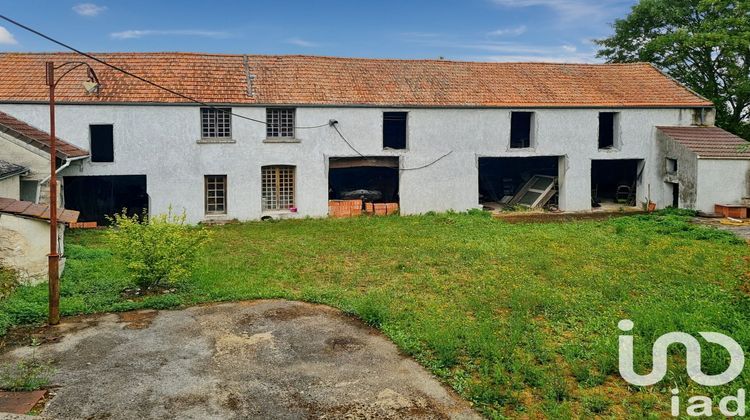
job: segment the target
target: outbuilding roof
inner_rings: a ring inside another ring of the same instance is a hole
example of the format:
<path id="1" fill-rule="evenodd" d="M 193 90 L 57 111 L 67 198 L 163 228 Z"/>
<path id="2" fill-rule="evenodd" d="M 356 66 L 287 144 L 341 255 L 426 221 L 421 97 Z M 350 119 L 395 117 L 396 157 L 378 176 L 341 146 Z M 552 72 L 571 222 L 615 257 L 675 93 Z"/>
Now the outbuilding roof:
<path id="1" fill-rule="evenodd" d="M 2 160 L 0 160 L 0 180 L 14 176 L 23 174 L 28 171 L 28 168 Z"/>
<path id="2" fill-rule="evenodd" d="M 37 204 L 27 201 L 16 200 L 10 198 L 0 197 L 0 214 L 10 214 L 18 216 L 46 220 L 50 220 L 50 207 L 46 204 Z M 58 217 L 58 222 L 68 224 L 77 222 L 80 213 L 78 211 L 59 208 L 57 213 Z"/>
<path id="3" fill-rule="evenodd" d="M 429 107 L 712 107 L 712 103 L 689 90 L 647 63 L 619 64 L 496 63 L 423 60 L 371 59 L 289 55 L 229 55 L 190 53 L 95 53 L 98 58 L 203 102 L 221 104 Z M 81 56 L 67 53 L 2 53 L 0 57 L 0 102 L 42 102 L 48 99 L 43 62 L 86 61 L 93 66 L 101 83 L 99 94 L 87 94 L 81 86 L 86 77 L 84 66 L 73 71 L 59 85 L 56 93 L 58 102 L 79 103 L 184 103 L 188 101 Z"/>
<path id="4" fill-rule="evenodd" d="M 24 142 L 40 149 L 48 153 L 50 149 L 50 134 L 26 123 L 4 112 L 0 112 L 0 132 L 4 132 Z M 63 159 L 77 157 L 82 157 L 90 155 L 87 151 L 56 137 L 56 153 L 58 157 Z M 0 81 L 0 85 L 4 82 Z"/>
<path id="5" fill-rule="evenodd" d="M 741 138 L 718 127 L 663 127 L 656 127 L 668 137 L 687 148 L 689 150 L 697 154 L 699 158 L 710 159 L 750 159 L 750 143 Z"/>

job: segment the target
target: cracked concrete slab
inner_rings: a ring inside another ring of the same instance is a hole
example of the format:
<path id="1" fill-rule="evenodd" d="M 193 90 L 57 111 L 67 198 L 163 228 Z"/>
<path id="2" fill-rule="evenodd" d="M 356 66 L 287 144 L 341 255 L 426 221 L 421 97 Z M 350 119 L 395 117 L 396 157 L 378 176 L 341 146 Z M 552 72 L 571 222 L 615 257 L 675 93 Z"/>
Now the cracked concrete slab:
<path id="1" fill-rule="evenodd" d="M 202 306 L 173 311 L 145 311 L 78 318 L 64 322 L 58 328 L 65 331 L 61 340 L 35 347 L 19 347 L 0 356 L 0 363 L 32 356 L 51 361 L 57 370 L 52 382 L 59 387 L 43 413 L 44 417 L 59 419 L 101 419 L 164 418 L 168 419 L 321 418 L 479 418 L 467 403 L 441 384 L 416 362 L 400 354 L 394 344 L 377 331 L 331 307 L 287 301 L 264 300 Z"/>

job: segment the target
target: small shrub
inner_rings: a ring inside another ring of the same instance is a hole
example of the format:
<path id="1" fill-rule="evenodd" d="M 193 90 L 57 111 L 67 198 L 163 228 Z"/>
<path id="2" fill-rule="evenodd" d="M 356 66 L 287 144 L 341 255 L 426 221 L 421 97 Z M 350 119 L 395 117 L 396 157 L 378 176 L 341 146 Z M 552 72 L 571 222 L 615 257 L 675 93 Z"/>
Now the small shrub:
<path id="1" fill-rule="evenodd" d="M 168 213 L 151 217 L 145 214 L 141 216 L 128 216 L 125 211 L 110 218 L 112 226 L 107 233 L 114 255 L 123 261 L 136 284 L 144 290 L 168 286 L 189 275 L 194 267 L 197 257 L 209 238 L 209 231 L 202 227 L 193 227 L 185 224 L 186 217 L 184 212 L 179 215 L 173 214 L 171 208 Z"/>
<path id="2" fill-rule="evenodd" d="M 0 299 L 6 298 L 15 288 L 18 284 L 18 278 L 17 273 L 13 270 L 0 266 Z"/>
<path id="3" fill-rule="evenodd" d="M 8 363 L 0 365 L 0 389 L 8 391 L 31 391 L 40 389 L 49 384 L 51 375 L 55 372 L 50 364 L 34 358 L 26 360 L 22 360 L 14 364 Z"/>

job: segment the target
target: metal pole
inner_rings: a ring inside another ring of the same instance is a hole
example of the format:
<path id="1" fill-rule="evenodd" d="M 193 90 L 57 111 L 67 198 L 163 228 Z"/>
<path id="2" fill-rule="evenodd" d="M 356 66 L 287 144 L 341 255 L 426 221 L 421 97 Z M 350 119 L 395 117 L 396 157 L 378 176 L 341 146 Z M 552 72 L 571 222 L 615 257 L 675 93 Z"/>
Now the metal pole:
<path id="1" fill-rule="evenodd" d="M 59 300 L 60 296 L 59 283 L 59 258 L 57 240 L 58 231 L 57 214 L 57 196 L 56 151 L 55 116 L 55 95 L 54 62 L 46 62 L 46 69 L 47 83 L 49 87 L 50 109 L 50 177 L 49 184 L 50 232 L 50 252 L 48 258 L 49 309 L 48 324 L 55 325 L 59 324 L 60 319 L 59 310 Z"/>

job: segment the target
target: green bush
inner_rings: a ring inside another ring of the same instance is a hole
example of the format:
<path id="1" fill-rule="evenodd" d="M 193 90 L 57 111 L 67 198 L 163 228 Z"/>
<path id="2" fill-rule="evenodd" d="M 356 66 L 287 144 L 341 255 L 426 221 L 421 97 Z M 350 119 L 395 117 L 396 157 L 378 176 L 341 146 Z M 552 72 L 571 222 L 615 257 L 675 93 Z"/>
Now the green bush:
<path id="1" fill-rule="evenodd" d="M 10 294 L 15 288 L 18 284 L 17 273 L 11 269 L 0 266 L 0 299 L 2 299 L 10 295 Z"/>
<path id="2" fill-rule="evenodd" d="M 139 216 L 128 216 L 125 211 L 110 218 L 112 225 L 106 232 L 114 255 L 123 262 L 136 284 L 143 290 L 169 286 L 190 274 L 203 247 L 209 239 L 209 231 L 201 227 L 193 227 L 186 224 L 184 211 L 181 215 L 173 214 L 171 208 L 168 213 L 150 217 L 146 214 Z"/>

